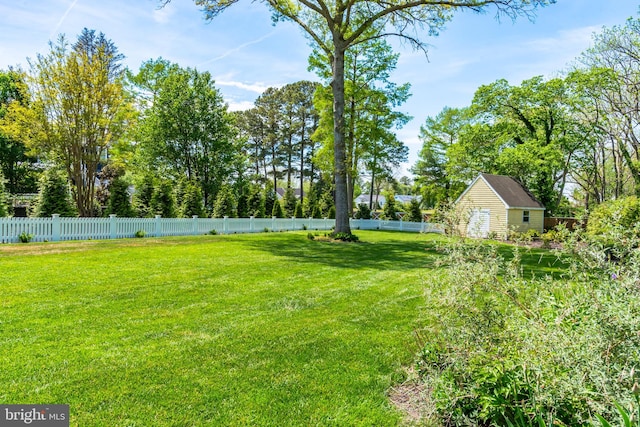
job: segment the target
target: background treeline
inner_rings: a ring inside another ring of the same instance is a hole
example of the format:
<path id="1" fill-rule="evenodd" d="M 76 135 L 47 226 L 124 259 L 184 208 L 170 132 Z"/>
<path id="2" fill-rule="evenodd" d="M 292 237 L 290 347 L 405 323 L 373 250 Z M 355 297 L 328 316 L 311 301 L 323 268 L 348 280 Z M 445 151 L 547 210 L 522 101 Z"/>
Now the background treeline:
<path id="1" fill-rule="evenodd" d="M 114 214 L 121 216 L 275 216 L 334 217 L 331 90 L 326 89 L 332 75 L 314 53 L 309 61 L 325 83 L 302 81 L 266 90 L 248 111 L 230 112 L 209 73 L 187 68 L 160 58 L 144 62 L 137 72 L 125 68 L 116 46 L 102 34 L 85 28 L 73 44 L 63 36 L 50 45 L 50 51 L 29 61 L 29 70 L 11 69 L 0 72 L 0 207 L 0 215 L 9 215 L 8 194 L 40 193 L 29 214 L 43 216 L 53 214 L 91 216 Z M 407 158 L 407 149 L 392 132 L 409 118 L 393 110 L 407 100 L 409 86 L 390 83 L 389 76 L 398 59 L 385 42 L 375 40 L 348 55 L 347 96 L 349 103 L 345 116 L 349 127 L 349 182 L 351 199 L 365 186 L 379 189 L 399 184 L 393 177 L 394 169 Z"/>
<path id="2" fill-rule="evenodd" d="M 44 53 L 29 62 L 29 70 L 11 69 L 0 72 L 0 215 L 10 214 L 8 195 L 40 192 L 30 214 L 49 215 L 44 193 L 54 179 L 68 188 L 67 215 L 94 216 L 109 214 L 148 216 L 273 215 L 332 216 L 333 199 L 333 152 L 331 74 L 320 51 L 313 52 L 308 61 L 321 82 L 302 81 L 266 90 L 248 111 L 230 112 L 209 73 L 182 67 L 161 58 L 147 61 L 135 72 L 122 66 L 123 56 L 106 36 L 85 29 L 72 44 L 63 35 Z M 394 178 L 394 172 L 407 158 L 407 148 L 394 133 L 411 118 L 398 110 L 410 95 L 410 86 L 389 80 L 399 58 L 383 40 L 374 39 L 350 49 L 345 66 L 345 132 L 348 191 L 351 211 L 358 211 L 352 200 L 361 193 L 382 193 L 421 194 L 423 210 L 456 198 L 479 172 L 510 175 L 522 181 L 547 208 L 547 215 L 573 215 L 606 201 L 640 193 L 639 87 L 640 83 L 640 19 L 632 20 L 594 35 L 592 47 L 582 54 L 564 75 L 551 79 L 535 76 L 515 86 L 503 79 L 478 88 L 469 107 L 443 109 L 436 117 L 428 117 L 421 129 L 422 149 L 412 170 L 416 180 Z M 278 187 L 285 190 L 279 199 L 276 194 Z"/>
<path id="3" fill-rule="evenodd" d="M 419 189 L 427 205 L 434 205 L 443 201 L 456 198 L 479 172 L 510 175 L 519 178 L 548 209 L 548 213 L 556 215 L 573 215 L 578 208 L 588 209 L 605 201 L 640 193 L 640 143 L 638 129 L 640 122 L 640 91 L 640 19 L 630 19 L 623 25 L 603 30 L 593 37 L 592 47 L 583 53 L 563 76 L 550 79 L 535 76 L 515 86 L 502 79 L 478 88 L 470 106 L 462 108 L 444 108 L 436 117 L 429 117 L 421 129 L 422 148 L 418 161 L 413 168 Z"/>

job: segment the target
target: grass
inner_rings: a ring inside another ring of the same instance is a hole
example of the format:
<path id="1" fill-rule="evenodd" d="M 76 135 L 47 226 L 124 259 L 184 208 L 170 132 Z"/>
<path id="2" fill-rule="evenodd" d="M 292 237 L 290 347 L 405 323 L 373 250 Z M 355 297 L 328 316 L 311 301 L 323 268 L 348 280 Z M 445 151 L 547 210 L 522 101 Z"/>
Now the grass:
<path id="1" fill-rule="evenodd" d="M 439 236 L 357 231 L 363 243 L 351 244 L 310 241 L 304 233 L 282 233 L 15 245 L 0 245 L 1 278 L 0 321 L 0 400 L 4 403 L 69 403 L 72 426 L 327 425 L 394 425 L 402 422 L 402 415 L 387 400 L 388 389 L 403 380 L 403 366 L 411 364 L 418 349 L 412 332 L 421 326 L 421 311 L 425 306 L 424 286 L 428 286 L 433 261 L 440 255 L 435 249 Z M 552 257 L 543 251 L 527 254 L 534 268 L 555 269 Z"/>

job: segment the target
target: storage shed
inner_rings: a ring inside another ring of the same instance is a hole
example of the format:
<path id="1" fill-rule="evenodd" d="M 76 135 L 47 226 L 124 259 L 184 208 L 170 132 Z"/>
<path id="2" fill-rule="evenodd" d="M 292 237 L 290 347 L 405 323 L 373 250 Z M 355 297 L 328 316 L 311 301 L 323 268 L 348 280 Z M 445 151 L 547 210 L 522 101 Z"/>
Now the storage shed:
<path id="1" fill-rule="evenodd" d="M 491 233 L 498 237 L 506 237 L 510 230 L 525 232 L 532 228 L 542 234 L 544 226 L 544 215 L 545 207 L 517 180 L 511 177 L 500 175 L 480 174 L 468 187 L 457 200 L 455 204 L 456 210 L 462 219 L 459 225 L 462 234 L 472 237 L 488 237 Z"/>

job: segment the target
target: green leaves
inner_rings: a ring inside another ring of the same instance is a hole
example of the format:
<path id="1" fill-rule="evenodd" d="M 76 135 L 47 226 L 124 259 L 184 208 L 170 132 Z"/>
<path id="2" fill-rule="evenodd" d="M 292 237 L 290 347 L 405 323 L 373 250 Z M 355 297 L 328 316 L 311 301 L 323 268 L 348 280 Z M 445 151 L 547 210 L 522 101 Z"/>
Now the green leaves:
<path id="1" fill-rule="evenodd" d="M 151 101 L 143 113 L 139 130 L 140 148 L 136 154 L 139 164 L 148 171 L 162 171 L 167 176 L 176 181 L 184 177 L 199 184 L 207 208 L 212 209 L 213 201 L 222 184 L 229 178 L 233 171 L 234 162 L 238 161 L 238 144 L 232 118 L 222 97 L 209 73 L 202 73 L 190 68 L 185 69 L 160 59 L 143 64 L 138 74 L 131 77 L 132 81 L 145 95 Z"/>

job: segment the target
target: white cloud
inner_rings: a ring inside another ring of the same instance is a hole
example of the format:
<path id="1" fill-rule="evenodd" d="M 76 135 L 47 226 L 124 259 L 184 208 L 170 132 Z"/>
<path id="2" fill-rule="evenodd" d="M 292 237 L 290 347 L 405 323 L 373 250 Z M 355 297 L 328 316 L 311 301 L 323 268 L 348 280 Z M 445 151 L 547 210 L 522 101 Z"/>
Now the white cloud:
<path id="1" fill-rule="evenodd" d="M 224 86 L 233 87 L 247 91 L 262 94 L 267 88 L 272 87 L 276 87 L 276 85 L 268 85 L 264 83 L 260 82 L 249 84 L 241 82 L 236 81 L 220 80 L 216 80 L 215 83 L 218 86 Z"/>
<path id="2" fill-rule="evenodd" d="M 230 111 L 242 111 L 250 109 L 254 107 L 254 103 L 249 101 L 238 101 L 240 102 L 232 101 L 228 101 L 229 112 Z"/>
<path id="3" fill-rule="evenodd" d="M 560 30 L 555 37 L 538 38 L 525 43 L 524 47 L 531 50 L 542 52 L 571 52 L 574 54 L 578 54 L 589 46 L 592 39 L 593 34 L 600 31 L 602 27 L 596 26 L 586 26 L 579 28 L 575 28 L 567 30 Z"/>

